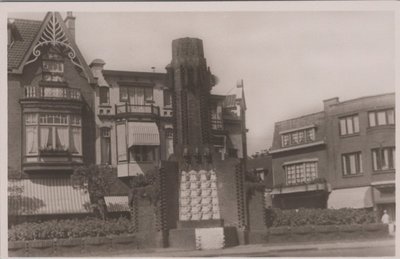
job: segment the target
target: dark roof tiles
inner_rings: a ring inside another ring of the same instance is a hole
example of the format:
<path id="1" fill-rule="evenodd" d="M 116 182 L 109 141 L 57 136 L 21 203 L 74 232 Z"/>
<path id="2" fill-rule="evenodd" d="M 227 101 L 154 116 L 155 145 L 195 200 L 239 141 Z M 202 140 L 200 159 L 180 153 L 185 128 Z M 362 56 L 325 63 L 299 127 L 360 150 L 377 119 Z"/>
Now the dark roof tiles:
<path id="1" fill-rule="evenodd" d="M 29 49 L 39 30 L 42 23 L 42 21 L 30 20 L 19 19 L 15 19 L 14 22 L 15 28 L 18 32 L 22 39 L 16 39 L 8 50 L 8 69 L 18 68 L 22 61 L 26 53 Z"/>

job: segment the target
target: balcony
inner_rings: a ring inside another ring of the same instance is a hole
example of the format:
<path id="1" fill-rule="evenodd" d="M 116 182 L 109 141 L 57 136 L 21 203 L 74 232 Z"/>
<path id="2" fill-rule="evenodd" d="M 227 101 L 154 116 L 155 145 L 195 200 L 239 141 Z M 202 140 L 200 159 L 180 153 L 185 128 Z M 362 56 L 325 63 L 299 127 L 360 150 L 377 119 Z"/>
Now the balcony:
<path id="1" fill-rule="evenodd" d="M 214 130 L 223 130 L 223 123 L 221 119 L 211 119 L 211 128 Z"/>
<path id="2" fill-rule="evenodd" d="M 330 192 L 331 191 L 331 187 L 329 183 L 323 178 L 317 178 L 313 180 L 308 182 L 301 182 L 294 184 L 283 184 L 275 185 L 271 193 L 275 195 L 291 193 L 303 192 L 318 191 Z"/>
<path id="3" fill-rule="evenodd" d="M 48 171 L 50 170 L 56 172 L 69 171 L 73 170 L 77 166 L 82 165 L 83 159 L 82 155 L 72 153 L 68 150 L 46 149 L 40 149 L 37 155 L 33 155 L 25 156 L 23 162 L 23 170 L 26 172 L 33 172 Z"/>
<path id="4" fill-rule="evenodd" d="M 148 115 L 159 116 L 160 114 L 160 109 L 158 106 L 150 105 L 134 105 L 126 103 L 125 104 L 119 105 L 115 105 L 115 113 L 117 116 L 126 115 Z"/>
<path id="5" fill-rule="evenodd" d="M 70 88 L 66 87 L 57 87 L 43 86 L 39 87 L 35 86 L 25 86 L 24 89 L 24 98 L 27 99 L 43 99 L 48 100 L 70 100 L 81 101 L 81 93 L 79 89 Z"/>

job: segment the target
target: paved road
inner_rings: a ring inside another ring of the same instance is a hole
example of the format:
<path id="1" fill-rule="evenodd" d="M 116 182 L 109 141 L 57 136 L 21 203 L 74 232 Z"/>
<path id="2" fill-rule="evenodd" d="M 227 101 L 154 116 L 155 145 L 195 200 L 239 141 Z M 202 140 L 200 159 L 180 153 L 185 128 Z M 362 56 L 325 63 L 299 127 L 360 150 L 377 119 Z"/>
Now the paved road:
<path id="1" fill-rule="evenodd" d="M 238 256 L 243 257 L 249 256 L 250 257 L 372 257 L 391 256 L 395 256 L 395 246 L 388 247 L 381 247 L 377 248 L 373 247 L 369 248 L 354 248 L 326 249 L 322 250 L 314 249 L 306 249 L 299 251 L 271 251 L 254 253 L 235 255 L 236 254 L 222 256 L 230 256 L 234 257 Z"/>
<path id="2" fill-rule="evenodd" d="M 394 239 L 382 239 L 380 240 L 348 240 L 314 243 L 316 242 L 271 244 L 256 244 L 232 247 L 231 248 L 212 250 L 186 250 L 170 248 L 158 249 L 148 249 L 140 250 L 134 249 L 106 251 L 99 250 L 88 253 L 72 254 L 68 256 L 76 256 L 117 257 L 136 257 L 140 258 L 147 257 L 370 257 L 395 256 L 395 243 Z"/>

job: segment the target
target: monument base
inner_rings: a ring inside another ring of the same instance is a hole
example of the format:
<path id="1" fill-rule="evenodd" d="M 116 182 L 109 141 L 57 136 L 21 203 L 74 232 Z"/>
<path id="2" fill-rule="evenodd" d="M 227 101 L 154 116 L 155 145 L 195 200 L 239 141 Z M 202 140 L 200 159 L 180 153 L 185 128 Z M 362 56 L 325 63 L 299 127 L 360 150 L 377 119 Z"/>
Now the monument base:
<path id="1" fill-rule="evenodd" d="M 239 239 L 238 233 L 236 227 L 223 227 L 211 227 L 189 228 L 185 228 L 173 229 L 169 231 L 169 247 L 177 248 L 192 249 L 216 249 L 220 248 L 236 246 L 240 244 Z"/>

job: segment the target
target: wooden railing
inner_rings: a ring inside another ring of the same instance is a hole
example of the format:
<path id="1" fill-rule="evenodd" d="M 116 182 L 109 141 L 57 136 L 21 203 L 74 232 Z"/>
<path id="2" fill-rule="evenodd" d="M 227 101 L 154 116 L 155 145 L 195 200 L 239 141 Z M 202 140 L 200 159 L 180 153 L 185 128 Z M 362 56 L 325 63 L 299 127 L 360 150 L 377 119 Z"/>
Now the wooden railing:
<path id="1" fill-rule="evenodd" d="M 159 116 L 160 114 L 160 110 L 158 106 L 150 105 L 134 105 L 126 103 L 125 104 L 119 105 L 115 105 L 115 113 L 116 115 L 121 114 L 131 113 L 134 114 L 153 114 Z"/>
<path id="2" fill-rule="evenodd" d="M 66 87 L 49 87 L 43 86 L 39 87 L 35 86 L 25 86 L 24 89 L 24 97 L 26 98 L 47 99 L 62 99 L 77 100 L 81 100 L 81 93 L 79 89 L 70 88 Z"/>

